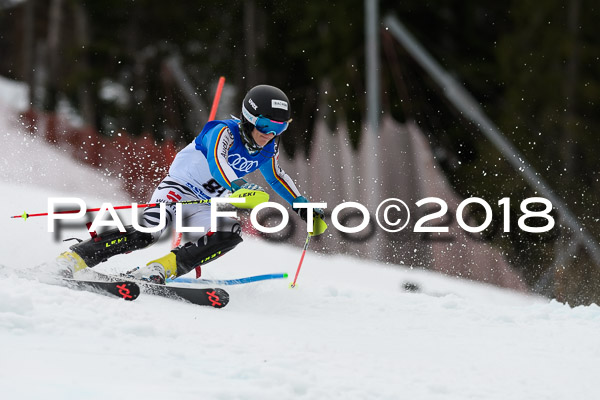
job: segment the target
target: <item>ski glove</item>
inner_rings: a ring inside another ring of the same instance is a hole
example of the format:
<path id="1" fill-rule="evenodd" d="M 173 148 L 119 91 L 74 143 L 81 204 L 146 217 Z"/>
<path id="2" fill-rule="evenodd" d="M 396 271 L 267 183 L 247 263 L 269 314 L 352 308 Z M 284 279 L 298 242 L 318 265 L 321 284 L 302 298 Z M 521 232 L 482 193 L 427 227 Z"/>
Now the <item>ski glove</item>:
<path id="1" fill-rule="evenodd" d="M 264 189 L 260 186 L 256 184 L 247 182 L 243 179 L 238 179 L 236 180 L 231 182 L 231 186 L 233 191 L 234 192 L 240 189 L 255 190 L 264 192 Z"/>
<path id="2" fill-rule="evenodd" d="M 311 231 L 313 236 L 319 235 L 325 232 L 327 225 L 324 221 L 324 211 L 320 208 L 313 208 L 313 230 Z M 303 221 L 307 222 L 307 208 L 293 208 L 298 214 Z M 309 201 L 303 196 L 298 196 L 293 202 L 300 203 L 306 203 Z"/>
<path id="3" fill-rule="evenodd" d="M 230 197 L 235 198 L 241 198 L 245 199 L 245 203 L 233 203 L 236 208 L 247 209 L 251 209 L 262 203 L 269 201 L 269 195 L 265 192 L 263 188 L 255 184 L 246 182 L 244 179 L 238 179 L 231 182 L 231 185 L 233 192 Z"/>
<path id="4" fill-rule="evenodd" d="M 303 208 L 299 209 L 294 209 L 298 214 L 303 221 L 307 222 L 307 209 Z M 317 218 L 324 219 L 324 211 L 320 208 L 314 208 L 313 211 L 313 218 Z M 298 202 L 298 198 L 294 201 Z"/>

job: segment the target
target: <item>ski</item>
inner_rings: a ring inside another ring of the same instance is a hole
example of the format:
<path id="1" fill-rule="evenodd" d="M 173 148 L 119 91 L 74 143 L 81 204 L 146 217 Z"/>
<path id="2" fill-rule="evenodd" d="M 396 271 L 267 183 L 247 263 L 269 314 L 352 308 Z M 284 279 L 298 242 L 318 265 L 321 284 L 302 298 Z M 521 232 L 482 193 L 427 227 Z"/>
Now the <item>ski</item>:
<path id="1" fill-rule="evenodd" d="M 166 281 L 169 283 L 187 283 L 196 284 L 219 285 L 237 285 L 261 281 L 267 280 L 278 279 L 284 279 L 288 277 L 288 273 L 274 273 L 272 274 L 266 274 L 234 279 L 196 279 L 183 277 L 179 277 L 171 280 Z"/>
<path id="2" fill-rule="evenodd" d="M 110 282 L 118 281 L 122 281 L 134 283 L 141 288 L 142 292 L 149 294 L 177 300 L 184 300 L 197 305 L 204 306 L 210 306 L 216 308 L 223 308 L 229 303 L 229 293 L 220 288 L 192 287 L 184 287 L 169 285 L 164 285 L 142 281 L 122 276 L 118 276 L 101 273 L 93 271 L 95 275 Z"/>
<path id="3" fill-rule="evenodd" d="M 140 293 L 140 286 L 134 282 L 122 280 L 108 281 L 102 281 L 82 280 L 70 278 L 61 278 L 61 282 L 67 287 L 80 290 L 84 290 L 96 292 L 105 293 L 119 297 L 125 300 L 132 301 L 138 297 Z"/>
<path id="4" fill-rule="evenodd" d="M 136 281 L 137 284 L 141 286 L 145 293 L 178 300 L 181 299 L 197 305 L 206 306 L 210 306 L 216 308 L 223 308 L 229 303 L 229 293 L 220 288 L 200 288 L 182 287 L 169 285 L 165 285 Z"/>

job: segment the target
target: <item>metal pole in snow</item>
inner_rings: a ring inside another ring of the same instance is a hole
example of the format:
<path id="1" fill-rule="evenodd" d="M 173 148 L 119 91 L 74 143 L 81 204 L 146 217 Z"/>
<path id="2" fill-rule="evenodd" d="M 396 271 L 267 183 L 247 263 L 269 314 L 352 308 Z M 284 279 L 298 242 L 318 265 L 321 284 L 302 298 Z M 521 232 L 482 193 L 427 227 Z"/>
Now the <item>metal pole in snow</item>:
<path id="1" fill-rule="evenodd" d="M 377 132 L 381 107 L 380 104 L 380 83 L 379 79 L 380 67 L 379 34 L 378 30 L 379 22 L 379 0 L 364 0 L 365 12 L 365 39 L 366 73 L 367 103 L 366 107 L 367 121 L 367 128 L 373 135 Z"/>
<path id="2" fill-rule="evenodd" d="M 481 132 L 488 138 L 527 182 L 549 200 L 560 212 L 565 224 L 570 228 L 574 237 L 588 250 L 596 265 L 600 267 L 600 247 L 589 231 L 580 224 L 577 218 L 563 201 L 546 183 L 541 176 L 526 160 L 520 153 L 506 138 L 481 109 L 479 104 L 462 85 L 446 72 L 442 68 L 436 61 L 417 41 L 396 17 L 389 15 L 384 19 L 384 24 L 394 36 L 437 83 L 443 89 L 446 96 L 452 103 L 461 112 L 478 127 Z"/>

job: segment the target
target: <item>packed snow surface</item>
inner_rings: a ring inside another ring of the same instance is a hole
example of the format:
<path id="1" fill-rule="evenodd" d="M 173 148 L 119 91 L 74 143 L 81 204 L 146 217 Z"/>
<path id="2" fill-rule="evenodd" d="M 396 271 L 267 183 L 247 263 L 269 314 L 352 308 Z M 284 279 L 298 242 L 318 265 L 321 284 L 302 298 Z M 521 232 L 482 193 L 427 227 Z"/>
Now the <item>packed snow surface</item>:
<path id="1" fill-rule="evenodd" d="M 355 258 L 319 254 L 319 241 L 312 241 L 295 289 L 288 288 L 290 280 L 278 280 L 227 287 L 232 299 L 227 307 L 219 310 L 143 294 L 134 302 L 42 283 L 47 274 L 53 274 L 51 261 L 70 245 L 61 240 L 72 236 L 87 237 L 83 222 L 55 234 L 49 233 L 45 217 L 20 220 L 8 216 L 46 211 L 48 197 L 67 196 L 84 198 L 90 207 L 118 197 L 111 182 L 94 194 L 82 192 L 69 182 L 92 182 L 94 172 L 73 165 L 44 143 L 18 133 L 18 128 L 5 121 L 0 124 L 4 148 L 10 150 L 11 163 L 1 164 L 0 189 L 4 199 L 0 237 L 0 389 L 3 399 L 261 399 L 592 399 L 600 393 L 598 361 L 600 357 L 600 307 L 571 307 L 559 303 L 407 267 L 385 265 Z M 286 272 L 293 276 L 301 254 L 300 248 L 277 245 L 249 236 L 235 250 L 204 268 L 204 278 L 233 278 L 265 273 Z M 119 273 L 165 254 L 169 249 L 168 239 L 150 248 L 114 258 L 95 268 Z M 36 165 L 45 156 L 51 157 L 57 167 L 40 169 Z M 403 290 L 407 282 L 419 288 L 415 293 Z M 40 265 L 36 274 L 27 272 Z M 27 148 L 37 152 L 30 157 Z"/>

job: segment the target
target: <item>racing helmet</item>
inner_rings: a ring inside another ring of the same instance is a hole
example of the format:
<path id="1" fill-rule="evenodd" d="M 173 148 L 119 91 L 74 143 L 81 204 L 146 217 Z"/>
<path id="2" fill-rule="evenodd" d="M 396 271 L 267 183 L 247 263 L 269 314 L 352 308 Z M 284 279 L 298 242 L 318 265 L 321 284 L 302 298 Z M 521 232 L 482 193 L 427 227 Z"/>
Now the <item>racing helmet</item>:
<path id="1" fill-rule="evenodd" d="M 283 91 L 273 86 L 267 85 L 258 85 L 249 90 L 243 101 L 240 128 L 240 134 L 247 148 L 254 151 L 261 149 L 252 137 L 252 132 L 254 128 L 265 134 L 273 134 L 275 138 L 288 128 L 290 122 L 291 110 L 289 100 Z"/>

